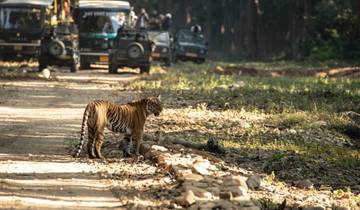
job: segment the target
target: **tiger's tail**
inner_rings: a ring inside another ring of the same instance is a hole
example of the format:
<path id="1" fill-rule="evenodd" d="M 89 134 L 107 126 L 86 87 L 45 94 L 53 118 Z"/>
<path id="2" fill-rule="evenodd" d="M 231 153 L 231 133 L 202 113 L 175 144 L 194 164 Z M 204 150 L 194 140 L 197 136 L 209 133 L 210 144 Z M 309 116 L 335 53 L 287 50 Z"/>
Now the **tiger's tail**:
<path id="1" fill-rule="evenodd" d="M 81 129 L 81 133 L 80 142 L 77 146 L 77 148 L 78 148 L 76 152 L 73 156 L 75 158 L 79 156 L 82 150 L 82 148 L 84 144 L 85 128 L 85 127 L 87 123 L 90 111 L 90 109 L 91 105 L 89 103 L 85 109 L 84 113 L 83 118 Z"/>

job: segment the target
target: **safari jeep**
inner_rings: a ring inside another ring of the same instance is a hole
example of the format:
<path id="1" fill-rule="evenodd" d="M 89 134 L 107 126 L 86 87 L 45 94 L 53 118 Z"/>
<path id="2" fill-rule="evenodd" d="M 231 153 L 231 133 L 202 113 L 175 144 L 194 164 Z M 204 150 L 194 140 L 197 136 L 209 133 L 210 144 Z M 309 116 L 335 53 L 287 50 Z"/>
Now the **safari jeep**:
<path id="1" fill-rule="evenodd" d="M 134 30 L 124 30 L 118 33 L 113 47 L 109 55 L 109 73 L 117 73 L 118 68 L 125 67 L 136 68 L 140 68 L 140 73 L 150 73 L 151 62 L 152 58 L 151 57 L 152 50 L 154 46 L 153 42 L 149 38 L 147 32 L 142 30 Z"/>
<path id="2" fill-rule="evenodd" d="M 155 49 L 152 53 L 152 57 L 154 61 L 159 61 L 163 62 L 166 66 L 170 66 L 171 65 L 172 51 L 172 46 L 169 32 L 167 31 L 148 31 L 149 36 L 152 41 L 153 41 L 155 45 Z"/>
<path id="3" fill-rule="evenodd" d="M 79 41 L 81 69 L 89 69 L 91 64 L 108 64 L 108 51 L 112 46 L 118 30 L 120 26 L 119 21 L 119 16 L 122 15 L 125 17 L 130 13 L 130 5 L 128 1 L 110 0 L 105 1 L 103 0 L 79 0 L 78 10 L 75 18 L 79 28 Z"/>
<path id="4" fill-rule="evenodd" d="M 201 63 L 205 62 L 207 55 L 208 51 L 207 42 L 204 37 L 202 33 L 198 32 L 192 32 L 191 30 L 187 29 L 179 29 L 175 35 L 174 44 L 174 52 L 173 54 L 174 58 L 174 62 L 181 61 L 192 61 L 192 62 L 201 64 Z"/>
<path id="5" fill-rule="evenodd" d="M 38 56 L 40 45 L 40 41 L 51 19 L 51 9 L 53 0 L 4 0 L 0 2 L 0 57 L 6 60 L 12 60 L 16 58 L 32 58 Z"/>
<path id="6" fill-rule="evenodd" d="M 41 47 L 40 54 L 38 58 L 39 66 L 39 71 L 41 71 L 48 66 L 54 65 L 59 66 L 65 66 L 70 67 L 71 72 L 77 72 L 79 67 L 79 61 L 78 38 L 77 29 L 75 25 L 71 22 L 62 22 L 55 26 L 54 26 L 50 32 L 44 35 L 43 39 L 41 41 Z"/>

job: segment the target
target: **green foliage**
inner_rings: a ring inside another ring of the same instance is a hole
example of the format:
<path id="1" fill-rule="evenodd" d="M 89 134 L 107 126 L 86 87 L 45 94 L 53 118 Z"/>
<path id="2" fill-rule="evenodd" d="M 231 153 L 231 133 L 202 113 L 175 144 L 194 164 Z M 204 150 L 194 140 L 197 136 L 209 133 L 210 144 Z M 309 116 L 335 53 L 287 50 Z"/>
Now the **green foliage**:
<path id="1" fill-rule="evenodd" d="M 358 28 L 360 21 L 356 13 L 357 12 L 353 4 L 354 1 L 348 0 L 331 0 L 333 1 L 322 0 L 315 3 L 314 10 L 306 23 L 306 34 L 302 42 L 302 53 L 310 59 L 315 60 L 342 59 L 354 59 L 358 58 L 360 51 L 360 40 Z"/>

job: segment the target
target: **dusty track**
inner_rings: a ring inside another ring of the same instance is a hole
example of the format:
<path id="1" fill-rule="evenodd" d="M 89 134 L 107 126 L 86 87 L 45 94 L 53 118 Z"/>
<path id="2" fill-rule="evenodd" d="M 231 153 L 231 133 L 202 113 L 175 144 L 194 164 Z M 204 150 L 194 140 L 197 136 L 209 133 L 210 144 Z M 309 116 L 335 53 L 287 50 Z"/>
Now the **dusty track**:
<path id="1" fill-rule="evenodd" d="M 153 195 L 158 195 L 154 191 L 161 190 L 171 183 L 170 179 L 149 163 L 132 164 L 131 160 L 109 159 L 109 162 L 91 161 L 84 159 L 73 159 L 69 154 L 69 149 L 78 139 L 83 109 L 88 102 L 94 99 L 105 99 L 120 102 L 132 100 L 138 96 L 125 90 L 124 82 L 134 80 L 138 75 L 131 74 L 108 75 L 106 71 L 86 71 L 75 74 L 65 73 L 56 73 L 51 80 L 19 78 L 0 79 L 0 209 L 66 209 L 127 208 L 131 206 L 160 206 L 166 203 L 167 198 L 162 198 L 162 202 Z"/>

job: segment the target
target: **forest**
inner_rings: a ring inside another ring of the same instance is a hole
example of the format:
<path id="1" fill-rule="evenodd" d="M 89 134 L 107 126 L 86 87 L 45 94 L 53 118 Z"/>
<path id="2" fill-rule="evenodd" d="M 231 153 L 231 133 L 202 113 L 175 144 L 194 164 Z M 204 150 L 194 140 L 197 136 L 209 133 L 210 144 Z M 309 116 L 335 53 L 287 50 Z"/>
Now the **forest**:
<path id="1" fill-rule="evenodd" d="M 137 11 L 142 7 L 146 8 L 149 14 L 155 10 L 161 13 L 169 12 L 173 14 L 174 23 L 173 30 L 195 24 L 200 24 L 209 42 L 211 56 L 218 57 L 224 53 L 230 58 L 240 60 L 250 59 L 257 60 L 279 60 L 283 59 L 296 60 L 320 60 L 339 59 L 352 60 L 358 58 L 360 54 L 360 1 L 354 0 L 230 0 L 199 0 L 195 1 L 187 0 L 131 0 Z"/>

